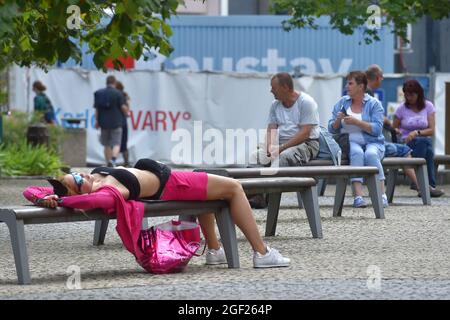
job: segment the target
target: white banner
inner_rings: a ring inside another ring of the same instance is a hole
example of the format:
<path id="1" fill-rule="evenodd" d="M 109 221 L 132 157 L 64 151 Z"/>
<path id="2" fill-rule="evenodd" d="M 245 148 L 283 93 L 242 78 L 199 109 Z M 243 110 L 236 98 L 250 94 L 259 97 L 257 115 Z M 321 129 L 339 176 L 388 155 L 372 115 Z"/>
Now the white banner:
<path id="1" fill-rule="evenodd" d="M 199 166 L 245 165 L 255 144 L 254 137 L 260 142 L 265 133 L 270 105 L 273 100 L 270 85 L 270 74 L 209 73 L 132 71 L 128 72 L 109 72 L 53 69 L 46 73 L 39 69 L 24 69 L 17 68 L 13 70 L 14 86 L 11 109 L 32 110 L 34 94 L 31 90 L 31 84 L 36 80 L 42 81 L 47 88 L 46 93 L 53 103 L 58 120 L 64 117 L 86 118 L 85 127 L 87 131 L 87 162 L 91 164 L 104 164 L 103 146 L 99 142 L 99 131 L 94 128 L 93 92 L 105 86 L 107 75 L 112 74 L 124 84 L 125 90 L 131 98 L 131 115 L 128 119 L 129 138 L 128 143 L 131 163 L 145 156 L 172 164 Z M 331 114 L 332 107 L 342 94 L 342 77 L 336 76 L 327 78 L 305 77 L 296 80 L 296 88 L 312 95 L 318 103 L 321 124 L 326 126 Z"/>
<path id="2" fill-rule="evenodd" d="M 450 83 L 450 73 L 437 73 L 435 76 L 435 84 L 434 101 L 434 105 L 436 109 L 436 117 L 435 150 L 435 154 L 445 154 L 445 125 L 446 111 L 445 100 L 446 92 L 445 94 L 446 83 Z"/>

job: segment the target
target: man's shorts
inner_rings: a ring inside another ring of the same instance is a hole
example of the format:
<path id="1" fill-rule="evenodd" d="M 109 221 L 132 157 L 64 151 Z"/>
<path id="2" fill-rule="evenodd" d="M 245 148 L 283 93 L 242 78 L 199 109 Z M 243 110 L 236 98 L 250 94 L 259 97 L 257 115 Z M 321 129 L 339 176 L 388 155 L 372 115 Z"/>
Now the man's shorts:
<path id="1" fill-rule="evenodd" d="M 390 143 L 386 142 L 385 145 L 385 157 L 407 157 L 411 152 L 412 151 L 410 147 L 404 144 L 394 143 Z"/>
<path id="2" fill-rule="evenodd" d="M 103 146 L 107 146 L 111 147 L 115 146 L 119 146 L 121 145 L 122 133 L 122 127 L 117 127 L 119 128 L 111 129 L 101 129 L 100 141 Z"/>

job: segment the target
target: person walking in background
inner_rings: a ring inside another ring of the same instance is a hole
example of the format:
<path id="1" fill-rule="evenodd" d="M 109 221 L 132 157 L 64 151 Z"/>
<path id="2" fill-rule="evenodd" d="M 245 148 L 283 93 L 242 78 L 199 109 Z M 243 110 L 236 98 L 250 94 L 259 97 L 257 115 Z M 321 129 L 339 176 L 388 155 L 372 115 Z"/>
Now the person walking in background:
<path id="1" fill-rule="evenodd" d="M 377 176 L 380 181 L 382 194 L 383 206 L 388 207 L 388 201 L 385 192 L 384 182 L 385 178 L 381 160 L 384 156 L 385 150 L 385 140 L 382 132 L 384 111 L 380 101 L 365 93 L 367 85 L 367 78 L 365 73 L 360 71 L 351 71 L 347 77 L 347 95 L 343 96 L 333 107 L 332 116 L 328 123 L 328 129 L 332 134 L 341 133 L 348 133 L 350 142 L 350 165 L 355 166 L 376 166 L 379 171 Z M 352 178 L 355 195 L 353 206 L 357 208 L 362 208 L 368 206 L 363 198 L 362 185 L 363 178 Z"/>
<path id="2" fill-rule="evenodd" d="M 56 124 L 56 118 L 53 106 L 49 98 L 44 92 L 46 88 L 41 81 L 35 81 L 32 86 L 32 90 L 37 94 L 34 98 L 34 111 L 43 113 L 43 119 L 45 123 L 50 124 Z"/>
<path id="3" fill-rule="evenodd" d="M 124 166 L 127 167 L 129 166 L 129 155 L 127 146 L 128 136 L 128 127 L 127 118 L 129 117 L 130 107 L 130 98 L 128 94 L 124 91 L 124 87 L 122 83 L 123 82 L 117 81 L 116 84 L 116 88 L 123 94 L 125 102 L 125 108 L 123 111 L 122 134 L 122 136 L 120 148 L 120 153 L 122 153 L 124 161 Z"/>
<path id="4" fill-rule="evenodd" d="M 104 147 L 104 155 L 108 167 L 116 167 L 116 159 L 120 149 L 122 134 L 123 114 L 127 111 L 124 96 L 115 86 L 116 84 L 116 78 L 112 75 L 107 77 L 106 81 L 107 87 L 103 89 L 97 90 L 94 94 L 94 99 L 95 117 L 96 121 L 95 126 L 96 129 L 100 128 L 101 130 L 100 142 Z"/>
<path id="5" fill-rule="evenodd" d="M 426 159 L 427 166 L 430 189 L 430 196 L 435 197 L 441 197 L 444 193 L 442 190 L 436 189 L 436 185 L 434 165 L 434 154 L 432 137 L 435 135 L 435 115 L 436 111 L 434 105 L 429 101 L 425 99 L 423 89 L 418 81 L 413 79 L 405 82 L 403 88 L 405 102 L 398 107 L 394 115 L 393 126 L 398 129 L 402 139 L 412 150 L 412 156 Z M 414 187 L 417 189 L 417 185 Z"/>

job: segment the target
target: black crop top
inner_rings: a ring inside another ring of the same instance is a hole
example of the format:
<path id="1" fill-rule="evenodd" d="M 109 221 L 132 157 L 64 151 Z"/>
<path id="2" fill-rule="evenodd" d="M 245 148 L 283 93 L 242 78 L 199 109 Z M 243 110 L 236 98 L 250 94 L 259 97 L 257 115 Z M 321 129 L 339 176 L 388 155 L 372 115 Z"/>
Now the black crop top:
<path id="1" fill-rule="evenodd" d="M 128 189 L 130 194 L 129 196 L 129 200 L 135 200 L 139 199 L 139 195 L 141 190 L 139 182 L 135 175 L 129 171 L 125 169 L 119 169 L 108 167 L 98 167 L 91 171 L 91 175 L 97 173 L 103 175 L 110 175 L 116 179 Z M 158 200 L 160 197 L 166 184 L 171 172 L 170 167 L 160 162 L 155 161 L 150 159 L 140 159 L 134 166 L 136 169 L 145 170 L 153 173 L 159 178 L 160 182 L 160 187 L 157 192 L 153 195 L 149 197 L 142 198 L 148 200 Z"/>

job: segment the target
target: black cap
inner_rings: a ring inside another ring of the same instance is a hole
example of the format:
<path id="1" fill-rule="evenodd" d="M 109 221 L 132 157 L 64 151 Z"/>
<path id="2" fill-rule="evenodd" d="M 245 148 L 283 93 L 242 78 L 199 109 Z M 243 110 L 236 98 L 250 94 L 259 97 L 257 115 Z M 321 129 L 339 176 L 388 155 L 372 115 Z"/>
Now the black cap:
<path id="1" fill-rule="evenodd" d="M 68 194 L 68 188 L 62 184 L 59 180 L 53 179 L 47 179 L 48 182 L 53 186 L 54 192 L 54 193 L 60 197 L 65 196 Z"/>

